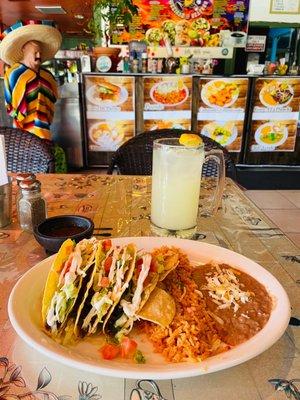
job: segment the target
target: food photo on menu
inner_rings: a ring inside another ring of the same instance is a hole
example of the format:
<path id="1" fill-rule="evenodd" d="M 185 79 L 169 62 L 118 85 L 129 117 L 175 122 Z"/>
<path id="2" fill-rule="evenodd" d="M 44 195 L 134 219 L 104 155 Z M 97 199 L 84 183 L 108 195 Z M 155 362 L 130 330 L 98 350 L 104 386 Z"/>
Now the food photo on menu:
<path id="1" fill-rule="evenodd" d="M 244 121 L 239 120 L 217 121 L 211 121 L 203 120 L 198 122 L 198 129 L 201 134 L 210 138 L 214 140 L 230 151 L 240 151 L 241 147 L 241 140 L 242 138 Z"/>
<path id="2" fill-rule="evenodd" d="M 134 133 L 134 120 L 113 120 L 115 119 L 107 120 L 94 120 L 90 119 L 88 122 L 88 128 L 89 148 L 94 151 L 116 151 L 124 142 L 133 137 Z"/>
<path id="3" fill-rule="evenodd" d="M 186 110 L 191 108 L 191 100 L 192 78 L 190 77 L 145 77 L 144 80 L 144 110 L 170 110 L 174 109 L 179 110 Z"/>
<path id="4" fill-rule="evenodd" d="M 121 111 L 133 111 L 133 103 L 134 81 L 133 77 L 115 77 L 109 76 L 99 77 L 85 76 L 85 85 L 86 89 L 85 91 L 88 110 L 100 109 L 106 110 L 113 109 L 117 109 Z"/>
<path id="5" fill-rule="evenodd" d="M 260 266 L 242 256 L 234 257 L 223 249 L 207 244 L 171 238 L 124 238 L 99 240 L 93 237 L 76 243 L 69 238 L 63 243 L 54 258 L 43 261 L 48 267 L 43 273 L 39 288 L 32 295 L 33 302 L 23 302 L 27 312 L 38 306 L 42 319 L 35 317 L 30 327 L 19 320 L 20 329 L 30 330 L 34 337 L 43 337 L 41 344 L 52 356 L 69 357 L 82 368 L 115 376 L 155 376 L 183 374 L 199 375 L 232 366 L 256 355 L 269 345 L 266 335 L 281 332 L 285 327 L 288 303 L 285 299 L 281 285 Z M 13 294 L 20 302 L 25 295 L 21 287 L 28 285 L 34 274 L 41 274 L 39 270 L 31 269 L 18 285 Z M 13 321 L 18 320 L 13 306 L 10 312 Z M 220 261 L 212 261 L 214 257 Z"/>
<path id="6" fill-rule="evenodd" d="M 203 78 L 199 80 L 200 96 L 200 111 L 206 109 L 222 109 L 225 111 L 238 108 L 239 109 L 244 110 L 246 106 L 246 102 L 248 86 L 248 79 L 219 78 L 209 79 Z"/>
<path id="7" fill-rule="evenodd" d="M 251 151 L 259 150 L 257 151 L 293 151 L 295 147 L 297 127 L 297 120 L 257 120 L 252 122 L 252 131 L 253 133 Z"/>
<path id="8" fill-rule="evenodd" d="M 289 111 L 292 112 L 299 112 L 300 90 L 300 79 L 294 78 L 260 78 L 256 80 L 255 87 L 255 96 L 254 111 L 262 111 L 265 109 L 269 109 L 270 111 L 283 112 Z"/>
<path id="9" fill-rule="evenodd" d="M 290 103 L 293 98 L 294 94 L 293 88 L 287 81 L 283 82 L 277 81 L 272 79 L 269 83 L 264 83 L 264 85 L 260 92 L 259 97 L 262 104 L 267 107 L 277 107 L 286 106 Z"/>
<path id="10" fill-rule="evenodd" d="M 237 85 L 233 82 L 229 82 L 224 80 L 214 80 L 207 83 L 202 87 L 201 95 L 202 101 L 210 107 L 229 107 L 234 104 L 237 99 L 239 95 L 239 89 Z"/>
<path id="11" fill-rule="evenodd" d="M 117 31 L 114 37 L 114 44 L 120 43 L 124 43 L 128 40 L 144 40 L 150 47 L 165 46 L 167 42 L 169 46 L 217 47 L 221 46 L 226 47 L 234 46 L 239 47 L 245 47 L 247 34 L 248 17 L 249 9 L 249 0 L 211 1 L 213 0 L 158 0 L 154 2 L 147 0 L 133 0 L 138 9 L 138 13 L 135 24 L 136 29 L 132 29 L 124 35 L 121 29 L 118 35 Z"/>
<path id="12" fill-rule="evenodd" d="M 173 80 L 175 81 L 164 82 L 160 82 L 155 85 L 151 88 L 150 95 L 151 99 L 156 103 L 161 104 L 165 106 L 172 106 L 180 104 L 185 101 L 189 93 L 187 88 L 186 88 L 181 80 Z"/>
<path id="13" fill-rule="evenodd" d="M 210 24 L 208 20 L 204 18 L 198 18 L 198 19 L 190 21 L 185 20 L 181 21 L 166 20 L 161 23 L 161 26 L 151 28 L 146 31 L 145 36 L 145 40 L 149 46 L 165 45 L 166 36 L 172 46 L 197 46 L 201 47 L 205 46 L 210 47 L 217 47 L 221 45 L 221 35 L 218 33 L 210 33 Z"/>

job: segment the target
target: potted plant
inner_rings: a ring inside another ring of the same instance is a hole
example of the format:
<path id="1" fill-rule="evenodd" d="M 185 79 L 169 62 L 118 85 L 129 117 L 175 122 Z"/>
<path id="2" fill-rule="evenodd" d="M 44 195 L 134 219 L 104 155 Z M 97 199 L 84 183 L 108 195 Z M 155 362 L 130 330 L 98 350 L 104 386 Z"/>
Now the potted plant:
<path id="1" fill-rule="evenodd" d="M 133 4 L 133 0 L 93 0 L 92 15 L 88 25 L 89 30 L 93 34 L 95 45 L 100 47 L 104 46 L 108 48 L 113 32 L 119 27 L 128 27 L 131 21 L 133 16 L 137 14 L 138 10 L 137 6 Z M 102 54 L 106 51 L 102 50 Z M 100 53 L 100 48 L 98 52 Z"/>

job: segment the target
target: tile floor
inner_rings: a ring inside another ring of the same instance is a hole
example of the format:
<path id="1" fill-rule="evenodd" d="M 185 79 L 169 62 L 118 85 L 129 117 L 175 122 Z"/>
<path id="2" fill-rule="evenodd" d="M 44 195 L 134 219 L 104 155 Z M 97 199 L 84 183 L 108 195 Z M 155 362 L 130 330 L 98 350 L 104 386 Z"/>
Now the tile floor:
<path id="1" fill-rule="evenodd" d="M 246 190 L 245 193 L 273 222 L 275 224 L 300 248 L 300 190 Z"/>

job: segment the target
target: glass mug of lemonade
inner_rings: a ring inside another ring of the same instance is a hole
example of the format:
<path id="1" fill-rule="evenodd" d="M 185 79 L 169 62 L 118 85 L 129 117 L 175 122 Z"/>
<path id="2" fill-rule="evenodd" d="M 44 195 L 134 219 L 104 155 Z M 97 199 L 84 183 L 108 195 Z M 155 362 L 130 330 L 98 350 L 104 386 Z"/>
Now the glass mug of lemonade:
<path id="1" fill-rule="evenodd" d="M 202 170 L 203 164 L 209 161 L 215 163 L 218 171 L 217 178 L 217 184 L 210 202 L 212 204 L 205 204 L 204 209 L 207 209 L 207 215 L 212 215 L 217 210 L 221 200 L 225 181 L 225 167 L 224 156 L 222 150 L 212 150 L 205 153 L 202 140 L 199 136 L 191 134 L 186 134 L 182 136 L 187 140 L 182 140 L 182 138 L 167 138 L 155 140 L 153 144 L 152 191 L 151 204 L 151 228 L 154 233 L 161 236 L 165 236 L 192 237 L 196 230 L 200 192 Z M 190 135 L 192 139 L 188 139 Z"/>

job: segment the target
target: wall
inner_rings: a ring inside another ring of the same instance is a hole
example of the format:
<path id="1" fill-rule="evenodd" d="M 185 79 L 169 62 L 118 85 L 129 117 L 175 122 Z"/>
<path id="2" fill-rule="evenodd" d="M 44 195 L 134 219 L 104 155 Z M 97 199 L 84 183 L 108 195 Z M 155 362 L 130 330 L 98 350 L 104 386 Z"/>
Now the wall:
<path id="1" fill-rule="evenodd" d="M 250 21 L 276 22 L 291 23 L 300 24 L 300 14 L 295 15 L 287 14 L 270 14 L 270 6 L 271 0 L 250 0 Z"/>
<path id="2" fill-rule="evenodd" d="M 79 43 L 84 43 L 89 47 L 93 47 L 93 43 L 92 40 L 89 39 L 84 37 L 65 37 L 64 35 L 61 47 L 61 49 L 72 49 L 78 47 L 76 46 L 81 44 Z"/>

